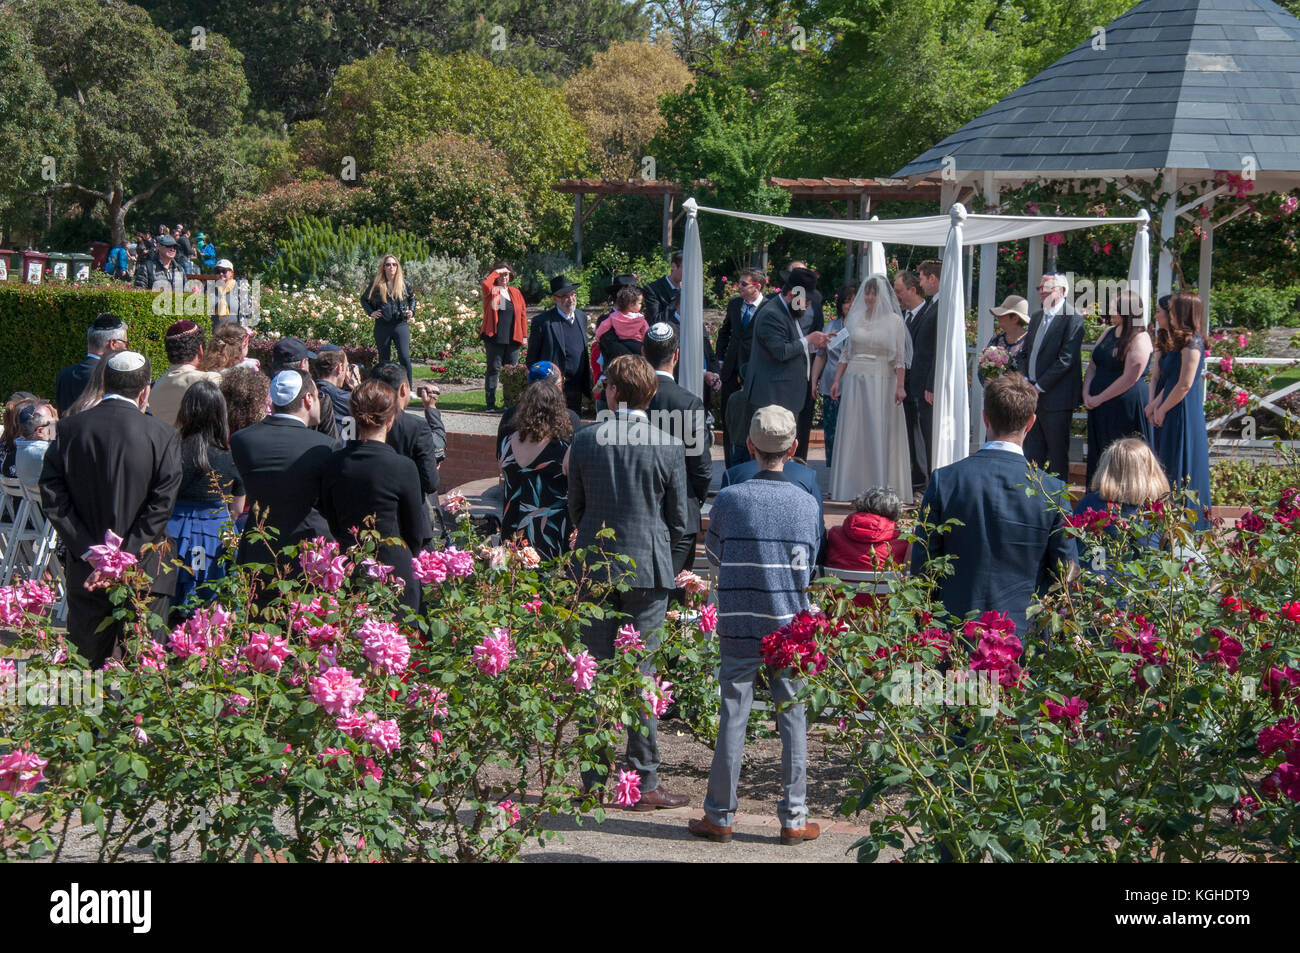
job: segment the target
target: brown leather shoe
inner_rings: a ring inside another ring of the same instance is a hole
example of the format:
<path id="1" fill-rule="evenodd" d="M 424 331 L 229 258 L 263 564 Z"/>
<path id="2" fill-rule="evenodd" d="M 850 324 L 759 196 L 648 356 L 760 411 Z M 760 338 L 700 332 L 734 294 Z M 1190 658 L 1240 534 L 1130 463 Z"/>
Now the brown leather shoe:
<path id="1" fill-rule="evenodd" d="M 688 822 L 688 828 L 694 836 L 704 838 L 719 843 L 731 843 L 734 830 L 729 826 L 725 827 L 714 824 L 706 817 L 693 819 Z"/>
<path id="2" fill-rule="evenodd" d="M 819 823 L 807 821 L 805 826 L 801 828 L 792 828 L 782 827 L 780 833 L 780 844 L 785 845 L 793 845 L 803 841 L 817 839 L 820 833 Z"/>
<path id="3" fill-rule="evenodd" d="M 661 786 L 649 792 L 643 794 L 638 802 L 628 809 L 633 811 L 648 812 L 660 809 L 667 809 L 684 807 L 689 804 L 689 798 L 684 795 L 680 795 L 669 793 Z"/>

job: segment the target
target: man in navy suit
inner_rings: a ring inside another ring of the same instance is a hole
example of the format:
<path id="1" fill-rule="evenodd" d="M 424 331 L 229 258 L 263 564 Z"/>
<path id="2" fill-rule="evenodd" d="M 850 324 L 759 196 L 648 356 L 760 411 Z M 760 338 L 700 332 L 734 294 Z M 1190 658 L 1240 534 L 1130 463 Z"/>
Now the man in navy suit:
<path id="1" fill-rule="evenodd" d="M 1074 542 L 1064 534 L 1063 523 L 1069 504 L 1064 483 L 1048 474 L 1041 474 L 1042 493 L 1030 496 L 1025 489 L 1038 486 L 1039 474 L 1033 474 L 1022 450 L 1026 435 L 1035 424 L 1038 392 L 1023 376 L 1013 373 L 994 379 L 985 389 L 984 419 L 991 439 L 974 455 L 933 472 L 921 505 L 921 521 L 911 563 L 912 573 L 922 573 L 931 559 L 953 556 L 953 574 L 941 580 L 937 598 L 955 620 L 990 610 L 1007 613 L 1023 638 L 1028 607 L 1035 594 L 1044 594 L 1053 582 L 1062 578 L 1075 557 Z M 955 518 L 963 524 L 942 534 L 936 528 Z"/>
<path id="2" fill-rule="evenodd" d="M 1032 316 L 1025 344 L 1019 355 L 1019 370 L 1038 389 L 1037 420 L 1025 441 L 1025 454 L 1029 460 L 1048 470 L 1060 479 L 1068 481 L 1071 416 L 1082 401 L 1082 364 L 1081 355 L 1084 320 L 1067 301 L 1068 285 L 1064 275 L 1047 273 L 1040 280 L 1038 289 L 1043 308 Z"/>

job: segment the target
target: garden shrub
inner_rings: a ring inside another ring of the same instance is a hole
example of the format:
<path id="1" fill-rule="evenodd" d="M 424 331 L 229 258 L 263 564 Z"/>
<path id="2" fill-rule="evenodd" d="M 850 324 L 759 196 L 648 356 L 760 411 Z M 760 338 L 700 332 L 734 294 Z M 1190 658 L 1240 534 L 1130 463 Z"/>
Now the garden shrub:
<path id="1" fill-rule="evenodd" d="M 314 216 L 328 220 L 337 227 L 361 222 L 365 217 L 357 212 L 358 204 L 368 196 L 365 190 L 344 185 L 336 179 L 306 180 L 299 179 L 258 195 L 234 200 L 217 216 L 213 232 L 224 256 L 231 259 L 239 274 L 258 274 L 273 257 L 277 243 L 288 238 L 291 232 L 290 222 L 293 217 Z"/>
<path id="2" fill-rule="evenodd" d="M 276 243 L 274 257 L 263 272 L 263 279 L 274 285 L 303 286 L 321 284 L 323 279 L 338 287 L 360 294 L 375 275 L 379 261 L 387 254 L 396 255 L 400 261 L 423 260 L 429 255 L 428 246 L 421 240 L 388 224 L 336 225 L 329 220 L 312 216 L 292 216 L 288 221 L 289 235 Z"/>
<path id="3" fill-rule="evenodd" d="M 1210 327 L 1241 327 L 1254 330 L 1260 330 L 1276 327 L 1300 327 L 1300 282 L 1277 286 L 1245 283 L 1247 284 L 1216 285 L 1212 288 L 1210 311 Z"/>

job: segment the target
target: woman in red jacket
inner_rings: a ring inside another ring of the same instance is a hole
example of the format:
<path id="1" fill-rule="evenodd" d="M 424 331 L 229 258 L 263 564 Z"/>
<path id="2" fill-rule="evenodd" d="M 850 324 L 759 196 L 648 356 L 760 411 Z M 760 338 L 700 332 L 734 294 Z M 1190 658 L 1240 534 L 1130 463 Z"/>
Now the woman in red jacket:
<path id="1" fill-rule="evenodd" d="M 481 288 L 484 310 L 481 332 L 487 355 L 487 367 L 485 379 L 485 411 L 496 412 L 496 391 L 502 363 L 514 365 L 517 361 L 520 348 L 527 340 L 528 334 L 524 299 L 520 290 L 510 285 L 514 272 L 505 261 L 497 261 L 483 281 Z"/>
<path id="2" fill-rule="evenodd" d="M 890 571 L 906 564 L 908 542 L 900 538 L 897 523 L 902 514 L 902 502 L 892 489 L 876 487 L 865 492 L 854 501 L 855 512 L 849 515 L 840 526 L 831 528 L 828 534 L 827 566 L 834 568 L 862 571 Z"/>

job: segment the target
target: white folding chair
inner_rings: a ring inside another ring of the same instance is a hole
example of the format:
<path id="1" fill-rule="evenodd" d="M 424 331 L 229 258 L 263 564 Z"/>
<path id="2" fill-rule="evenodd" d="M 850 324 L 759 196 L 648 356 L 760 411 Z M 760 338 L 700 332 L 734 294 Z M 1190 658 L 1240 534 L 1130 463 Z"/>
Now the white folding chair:
<path id="1" fill-rule="evenodd" d="M 44 576 L 50 563 L 55 561 L 54 556 L 58 541 L 57 534 L 53 526 L 46 518 L 43 512 L 39 487 L 22 484 L 23 497 L 31 504 L 31 511 L 34 515 L 33 520 L 40 534 L 37 540 L 33 557 L 27 578 L 39 582 Z"/>
<path id="2" fill-rule="evenodd" d="M 38 503 L 34 504 L 25 494 L 17 480 L 3 479 L 5 495 L 16 494 L 18 503 L 13 527 L 7 541 L 2 567 L 0 571 L 0 584 L 10 584 L 16 571 L 25 579 L 45 529 L 45 522 Z"/>
<path id="3" fill-rule="evenodd" d="M 0 562 L 8 551 L 9 539 L 14 527 L 18 508 L 22 500 L 21 490 L 17 479 L 0 479 L 4 491 L 0 495 Z"/>

